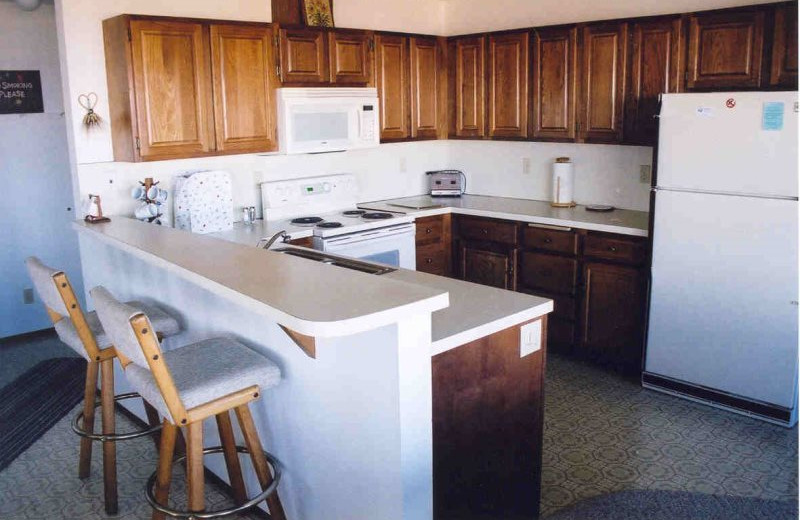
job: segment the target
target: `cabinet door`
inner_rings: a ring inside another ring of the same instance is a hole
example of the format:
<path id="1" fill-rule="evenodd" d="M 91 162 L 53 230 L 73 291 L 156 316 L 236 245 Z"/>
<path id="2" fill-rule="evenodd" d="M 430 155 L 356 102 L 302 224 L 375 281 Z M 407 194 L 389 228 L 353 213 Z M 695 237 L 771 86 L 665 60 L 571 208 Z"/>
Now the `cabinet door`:
<path id="1" fill-rule="evenodd" d="M 210 26 L 212 60 L 213 94 L 217 151 L 223 152 L 249 153 L 275 150 L 277 146 L 275 131 L 275 112 L 274 91 L 275 83 L 272 50 L 272 29 L 267 27 L 253 27 L 238 25 L 215 25 Z"/>
<path id="2" fill-rule="evenodd" d="M 632 267 L 590 262 L 584 264 L 583 275 L 585 288 L 581 311 L 581 333 L 580 344 L 585 353 L 612 363 L 628 371 L 634 372 L 640 370 L 642 353 L 644 294 L 644 278 L 640 269 Z"/>
<path id="3" fill-rule="evenodd" d="M 280 29 L 280 78 L 282 83 L 302 83 L 317 84 L 329 82 L 328 63 L 326 58 L 325 35 L 322 31 L 305 29 L 290 30 L 286 29 Z"/>
<path id="4" fill-rule="evenodd" d="M 627 23 L 622 23 L 588 25 L 583 28 L 581 47 L 582 58 L 581 105 L 579 137 L 586 141 L 609 142 L 619 142 L 622 137 L 625 77 L 627 50 Z"/>
<path id="5" fill-rule="evenodd" d="M 329 33 L 329 54 L 331 82 L 338 85 L 365 85 L 371 81 L 370 48 L 372 37 L 369 32 L 344 32 L 334 31 Z"/>
<path id="6" fill-rule="evenodd" d="M 209 43 L 203 24 L 169 21 L 142 21 L 130 22 L 133 75 L 136 104 L 136 117 L 141 159 L 152 160 L 198 156 L 213 152 L 213 124 L 209 62 Z"/>
<path id="7" fill-rule="evenodd" d="M 434 38 L 409 37 L 411 72 L 411 137 L 436 138 L 438 134 L 441 116 L 444 108 L 440 102 L 440 97 L 443 90 L 440 79 L 442 60 L 439 48 L 438 41 Z"/>
<path id="8" fill-rule="evenodd" d="M 409 137 L 408 90 L 409 92 L 408 75 L 407 37 L 388 35 L 376 35 L 376 81 L 380 103 L 380 139 L 401 139 Z"/>
<path id="9" fill-rule="evenodd" d="M 528 136 L 528 112 L 529 80 L 528 65 L 529 33 L 525 31 L 520 33 L 493 35 L 488 36 L 488 133 L 490 137 L 514 137 L 523 138 Z"/>
<path id="10" fill-rule="evenodd" d="M 682 23 L 680 17 L 646 22 L 634 23 L 631 28 L 632 40 L 628 90 L 625 107 L 625 142 L 649 145 L 656 145 L 658 126 L 659 94 L 680 92 L 680 76 L 682 72 L 681 27 Z"/>
<path id="11" fill-rule="evenodd" d="M 796 1 L 776 7 L 775 15 L 770 84 L 791 89 L 797 89 L 798 85 L 798 5 Z"/>
<path id="12" fill-rule="evenodd" d="M 764 15 L 764 11 L 743 11 L 692 15 L 689 19 L 689 44 L 687 68 L 688 73 L 686 85 L 688 89 L 706 90 L 711 89 L 756 88 L 761 85 Z"/>
<path id="13" fill-rule="evenodd" d="M 461 278 L 471 282 L 511 290 L 515 289 L 514 277 L 515 259 L 515 250 L 507 251 L 491 248 L 468 242 L 462 242 L 460 250 L 461 268 Z"/>
<path id="14" fill-rule="evenodd" d="M 576 73 L 577 27 L 545 29 L 535 31 L 533 47 L 533 119 L 532 132 L 534 138 L 568 140 L 575 140 L 575 98 L 577 83 Z"/>
<path id="15" fill-rule="evenodd" d="M 456 40 L 454 50 L 455 70 L 454 79 L 455 85 L 454 132 L 457 137 L 483 137 L 485 133 L 485 74 L 485 37 L 475 37 Z"/>

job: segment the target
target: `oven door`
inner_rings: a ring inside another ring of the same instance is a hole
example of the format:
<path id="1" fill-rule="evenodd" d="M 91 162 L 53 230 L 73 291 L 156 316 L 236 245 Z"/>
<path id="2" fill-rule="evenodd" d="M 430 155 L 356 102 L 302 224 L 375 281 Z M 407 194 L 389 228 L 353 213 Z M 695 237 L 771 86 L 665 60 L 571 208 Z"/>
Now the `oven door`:
<path id="1" fill-rule="evenodd" d="M 411 223 L 387 228 L 382 228 L 322 239 L 314 237 L 314 248 L 320 250 L 362 260 L 376 262 L 412 270 L 416 269 L 415 232 L 415 225 Z"/>

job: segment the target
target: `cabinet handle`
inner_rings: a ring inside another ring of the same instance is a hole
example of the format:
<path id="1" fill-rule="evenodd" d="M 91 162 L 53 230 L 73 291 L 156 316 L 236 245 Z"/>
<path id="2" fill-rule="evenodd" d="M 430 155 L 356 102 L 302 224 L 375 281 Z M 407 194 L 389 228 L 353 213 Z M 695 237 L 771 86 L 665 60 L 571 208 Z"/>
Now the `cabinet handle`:
<path id="1" fill-rule="evenodd" d="M 482 229 L 482 233 L 484 234 L 488 234 L 488 230 L 486 229 Z"/>
<path id="2" fill-rule="evenodd" d="M 432 229 L 430 228 L 426 228 L 426 231 L 425 229 L 426 234 L 430 234 L 432 231 Z"/>
<path id="3" fill-rule="evenodd" d="M 544 243 L 548 244 L 552 243 L 552 239 L 550 238 L 545 238 L 544 241 Z"/>
<path id="4" fill-rule="evenodd" d="M 612 252 L 617 252 L 617 247 L 613 246 L 611 246 L 607 249 Z"/>
<path id="5" fill-rule="evenodd" d="M 433 261 L 433 259 L 431 258 L 426 258 L 426 262 L 427 264 L 431 264 Z"/>

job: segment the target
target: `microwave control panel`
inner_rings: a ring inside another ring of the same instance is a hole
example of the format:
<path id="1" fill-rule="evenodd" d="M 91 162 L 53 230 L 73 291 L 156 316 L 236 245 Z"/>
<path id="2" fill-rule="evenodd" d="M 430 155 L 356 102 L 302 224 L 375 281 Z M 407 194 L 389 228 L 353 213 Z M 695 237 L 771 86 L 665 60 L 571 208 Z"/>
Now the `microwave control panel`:
<path id="1" fill-rule="evenodd" d="M 373 105 L 362 105 L 361 111 L 359 111 L 360 122 L 360 138 L 363 140 L 372 141 L 375 137 L 375 130 L 376 120 L 375 116 L 376 112 Z"/>

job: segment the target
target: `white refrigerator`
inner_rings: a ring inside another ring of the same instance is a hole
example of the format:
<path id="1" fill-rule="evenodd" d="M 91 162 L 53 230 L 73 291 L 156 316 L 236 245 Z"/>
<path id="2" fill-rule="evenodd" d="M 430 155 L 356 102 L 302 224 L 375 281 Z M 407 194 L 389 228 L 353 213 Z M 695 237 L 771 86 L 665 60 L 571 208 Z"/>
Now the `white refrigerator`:
<path id="1" fill-rule="evenodd" d="M 642 385 L 789 426 L 796 422 L 798 359 L 798 100 L 797 92 L 737 92 L 664 95 L 662 99 L 652 229 L 653 247 L 648 332 Z"/>

